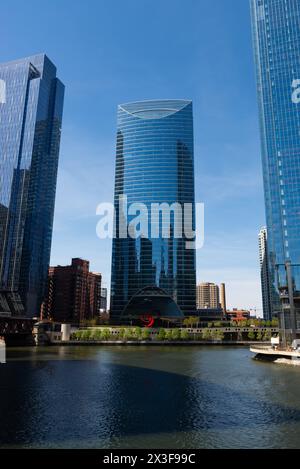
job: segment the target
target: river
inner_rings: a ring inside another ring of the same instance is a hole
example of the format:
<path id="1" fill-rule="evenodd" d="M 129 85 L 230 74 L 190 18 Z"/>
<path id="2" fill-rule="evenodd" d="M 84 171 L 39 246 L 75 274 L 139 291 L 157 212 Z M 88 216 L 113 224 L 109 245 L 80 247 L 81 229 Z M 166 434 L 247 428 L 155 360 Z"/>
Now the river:
<path id="1" fill-rule="evenodd" d="M 300 367 L 259 362 L 252 359 L 252 355 L 246 347 L 194 346 L 185 347 L 107 346 L 80 346 L 72 347 L 7 348 L 7 363 L 0 365 L 0 447 L 53 448 L 218 448 L 300 448 Z"/>

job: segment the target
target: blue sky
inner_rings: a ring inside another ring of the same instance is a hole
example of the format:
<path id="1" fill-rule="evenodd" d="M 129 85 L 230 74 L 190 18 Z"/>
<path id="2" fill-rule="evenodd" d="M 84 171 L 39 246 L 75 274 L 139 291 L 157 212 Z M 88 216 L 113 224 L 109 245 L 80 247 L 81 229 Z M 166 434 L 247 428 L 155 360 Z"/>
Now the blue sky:
<path id="1" fill-rule="evenodd" d="M 57 66 L 59 76 L 66 86 L 65 104 L 51 261 L 52 265 L 69 263 L 72 256 L 89 259 L 93 270 L 102 272 L 105 287 L 110 284 L 111 241 L 96 238 L 97 219 L 95 212 L 98 203 L 112 200 L 114 173 L 116 119 L 116 104 L 143 99 L 164 98 L 186 98 L 194 100 L 196 195 L 197 201 L 205 202 L 205 245 L 197 254 L 197 276 L 199 281 L 226 282 L 229 306 L 261 309 L 257 233 L 265 222 L 255 81 L 251 40 L 249 0 L 88 0 L 84 1 L 74 0 L 1 0 L 0 61 L 7 61 L 45 51 Z"/>

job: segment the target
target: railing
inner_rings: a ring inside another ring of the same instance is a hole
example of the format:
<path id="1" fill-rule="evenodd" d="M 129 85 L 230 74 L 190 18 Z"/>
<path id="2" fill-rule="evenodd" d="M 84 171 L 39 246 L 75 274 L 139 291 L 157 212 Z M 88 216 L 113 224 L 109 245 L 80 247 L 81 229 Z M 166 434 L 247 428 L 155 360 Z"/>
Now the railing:
<path id="1" fill-rule="evenodd" d="M 261 344 L 256 345 L 254 342 L 253 345 L 250 347 L 257 350 L 273 350 L 272 346 L 270 345 L 259 345 Z"/>

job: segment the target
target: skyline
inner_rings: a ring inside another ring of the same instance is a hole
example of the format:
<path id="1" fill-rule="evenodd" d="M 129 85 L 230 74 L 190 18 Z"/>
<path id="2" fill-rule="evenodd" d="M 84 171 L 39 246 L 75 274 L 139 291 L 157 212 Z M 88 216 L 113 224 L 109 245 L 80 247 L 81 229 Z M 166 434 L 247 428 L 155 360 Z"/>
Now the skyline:
<path id="1" fill-rule="evenodd" d="M 249 2 L 229 1 L 226 9 L 221 1 L 209 2 L 164 2 L 162 6 L 144 2 L 142 8 L 136 0 L 129 3 L 135 11 L 134 22 L 127 13 L 126 39 L 119 30 L 126 9 L 120 1 L 116 22 L 111 31 L 105 26 L 105 17 L 112 14 L 111 6 L 90 2 L 95 8 L 95 18 L 91 18 L 90 10 L 76 2 L 69 15 L 72 28 L 57 17 L 56 40 L 53 45 L 41 28 L 42 18 L 37 18 L 39 44 L 56 63 L 67 89 L 66 96 L 53 237 L 51 265 L 68 264 L 71 258 L 78 256 L 90 260 L 92 270 L 102 272 L 105 286 L 109 286 L 111 241 L 96 238 L 96 207 L 100 202 L 113 200 L 113 188 L 116 122 L 115 115 L 117 103 L 156 98 L 186 98 L 194 101 L 195 137 L 196 201 L 205 203 L 205 246 L 197 252 L 197 281 L 226 282 L 229 306 L 261 308 L 257 233 L 265 223 L 254 69 L 252 55 Z M 24 16 L 29 15 L 35 1 L 25 8 L 19 1 L 4 6 L 3 17 L 11 15 L 10 10 L 17 6 L 16 20 L 8 32 L 6 24 L 0 34 L 1 39 L 8 38 L 1 53 L 1 62 L 36 53 L 35 35 L 26 30 L 28 39 L 26 48 L 13 38 L 15 28 L 20 32 L 24 27 Z M 37 16 L 54 15 L 54 7 L 47 5 L 44 12 L 37 11 Z M 64 2 L 60 9 L 62 19 L 69 3 Z M 73 22 L 80 30 L 83 41 L 79 42 Z M 94 28 L 100 14 L 102 29 Z M 181 31 L 180 25 L 184 25 L 180 34 L 175 38 L 171 31 Z M 156 35 L 148 35 L 156 24 Z M 67 39 L 64 44 L 59 44 L 63 34 Z M 148 52 L 141 57 L 141 49 Z M 141 21 L 145 16 L 148 24 Z M 173 22 L 168 22 L 171 13 Z M 135 25 L 135 34 L 130 33 Z M 87 41 L 91 47 L 83 46 Z M 84 65 L 81 69 L 76 63 Z"/>

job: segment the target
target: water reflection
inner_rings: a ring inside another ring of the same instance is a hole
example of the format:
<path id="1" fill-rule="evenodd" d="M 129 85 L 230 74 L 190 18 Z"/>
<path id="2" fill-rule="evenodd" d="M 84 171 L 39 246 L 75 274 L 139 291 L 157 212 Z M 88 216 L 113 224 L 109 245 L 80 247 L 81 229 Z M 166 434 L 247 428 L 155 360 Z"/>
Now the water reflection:
<path id="1" fill-rule="evenodd" d="M 0 441 L 2 446 L 65 447 L 161 447 L 179 448 L 198 447 L 300 447 L 300 370 L 289 367 L 254 362 L 246 349 L 205 347 L 180 348 L 91 347 L 22 349 L 8 351 L 8 364 L 0 367 Z"/>

